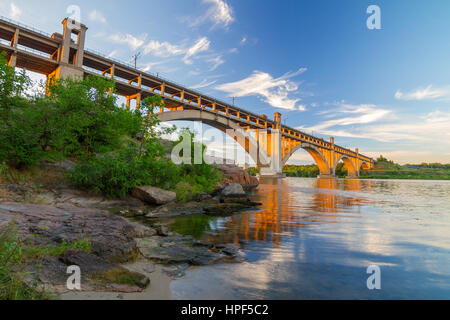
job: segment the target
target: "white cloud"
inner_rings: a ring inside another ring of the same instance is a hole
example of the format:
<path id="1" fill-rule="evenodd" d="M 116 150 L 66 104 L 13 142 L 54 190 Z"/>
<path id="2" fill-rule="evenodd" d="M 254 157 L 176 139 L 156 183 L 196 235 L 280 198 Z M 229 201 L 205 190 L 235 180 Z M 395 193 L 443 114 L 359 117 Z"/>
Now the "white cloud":
<path id="1" fill-rule="evenodd" d="M 217 57 L 209 59 L 208 62 L 212 63 L 212 66 L 209 71 L 213 71 L 217 69 L 220 65 L 224 64 L 226 62 L 223 60 L 223 56 L 217 56 Z"/>
<path id="2" fill-rule="evenodd" d="M 211 4 L 211 6 L 205 14 L 192 22 L 190 26 L 196 26 L 204 23 L 207 21 L 212 22 L 214 27 L 220 26 L 226 28 L 235 20 L 233 14 L 233 10 L 231 6 L 227 2 L 223 0 L 203 0 L 204 3 Z"/>
<path id="3" fill-rule="evenodd" d="M 207 51 L 208 50 L 210 46 L 210 41 L 205 37 L 203 37 L 198 40 L 197 40 L 195 44 L 187 50 L 183 60 L 186 64 L 192 64 L 192 62 L 190 58 L 201 52 Z"/>
<path id="4" fill-rule="evenodd" d="M 355 114 L 358 116 L 340 118 L 326 121 L 311 128 L 314 131 L 318 131 L 337 126 L 359 125 L 372 123 L 382 119 L 392 112 L 385 109 L 378 108 L 374 105 L 365 104 L 359 105 L 354 105 L 342 104 L 339 109 L 332 111 L 326 111 L 331 114 L 336 113 L 351 114 Z"/>
<path id="5" fill-rule="evenodd" d="M 210 41 L 206 37 L 202 37 L 195 42 L 191 47 L 187 47 L 182 45 L 175 45 L 168 42 L 160 42 L 152 39 L 149 43 L 144 46 L 144 54 L 152 54 L 156 56 L 163 57 L 182 55 L 185 55 L 182 59 L 185 64 L 191 64 L 193 63 L 192 59 L 199 53 L 209 50 L 210 45 Z"/>
<path id="6" fill-rule="evenodd" d="M 112 58 L 116 56 L 117 54 L 117 50 L 112 50 L 114 51 L 110 52 L 111 53 L 107 55 L 107 58 Z"/>
<path id="7" fill-rule="evenodd" d="M 189 87 L 194 90 L 203 88 L 208 87 L 216 83 L 218 81 L 216 80 L 212 80 L 204 79 L 202 82 L 196 85 Z"/>
<path id="8" fill-rule="evenodd" d="M 153 40 L 151 40 L 144 48 L 144 53 L 147 54 L 152 53 L 153 55 L 161 57 L 178 55 L 186 53 L 185 52 L 185 50 L 181 47 L 177 45 L 173 45 L 168 42 L 161 42 Z"/>
<path id="9" fill-rule="evenodd" d="M 246 44 L 248 39 L 247 38 L 245 35 L 241 40 L 240 43 L 242 45 Z"/>
<path id="10" fill-rule="evenodd" d="M 395 93 L 395 98 L 399 100 L 422 100 L 445 99 L 450 99 L 450 86 L 438 88 L 434 88 L 431 84 L 427 88 L 419 88 L 415 90 L 410 92 L 404 93 L 399 90 Z"/>
<path id="11" fill-rule="evenodd" d="M 123 35 L 118 34 L 114 34 L 110 36 L 110 40 L 111 40 L 118 43 L 124 43 L 128 45 L 132 50 L 135 50 L 143 46 L 147 37 L 146 33 L 138 37 L 129 34 Z"/>
<path id="12" fill-rule="evenodd" d="M 12 19 L 17 19 L 21 16 L 22 12 L 22 11 L 15 3 L 11 2 L 10 6 L 10 10 L 9 17 Z"/>
<path id="13" fill-rule="evenodd" d="M 288 79 L 298 75 L 306 71 L 306 68 L 302 68 L 294 73 L 289 73 L 279 78 L 273 78 L 270 74 L 259 71 L 254 71 L 252 75 L 242 80 L 235 82 L 219 85 L 215 89 L 226 92 L 232 97 L 257 96 L 262 97 L 265 102 L 276 108 L 280 108 L 292 110 L 298 109 L 303 110 L 302 106 L 297 106 L 297 103 L 300 99 L 289 98 L 290 94 L 296 92 L 298 89 L 298 85 Z"/>
<path id="14" fill-rule="evenodd" d="M 336 111 L 346 114 L 358 114 L 353 117 L 343 117 L 326 121 L 310 127 L 299 127 L 300 130 L 337 137 L 358 138 L 368 139 L 386 143 L 392 143 L 401 142 L 403 145 L 410 144 L 414 145 L 414 148 L 420 149 L 450 147 L 450 114 L 449 112 L 442 112 L 438 110 L 423 116 L 408 119 L 394 115 L 391 111 L 380 108 L 374 105 L 360 105 L 356 106 L 344 105 Z M 384 123 L 377 123 L 383 119 Z"/>
<path id="15" fill-rule="evenodd" d="M 90 20 L 93 21 L 104 23 L 107 23 L 107 21 L 103 14 L 100 12 L 96 10 L 94 10 L 90 12 L 89 17 Z"/>

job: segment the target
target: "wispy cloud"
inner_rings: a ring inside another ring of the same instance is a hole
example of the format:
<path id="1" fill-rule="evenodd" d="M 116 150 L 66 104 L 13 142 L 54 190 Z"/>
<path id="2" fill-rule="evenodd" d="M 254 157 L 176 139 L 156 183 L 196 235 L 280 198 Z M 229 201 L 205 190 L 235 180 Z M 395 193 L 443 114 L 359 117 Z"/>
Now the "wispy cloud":
<path id="1" fill-rule="evenodd" d="M 313 126 L 307 127 L 300 127 L 297 129 L 309 132 L 313 131 L 316 134 L 322 134 L 336 137 L 359 138 L 367 139 L 387 143 L 401 142 L 403 145 L 408 144 L 414 144 L 420 149 L 450 147 L 450 133 L 448 129 L 450 126 L 450 113 L 437 110 L 428 114 L 418 117 L 408 118 L 393 114 L 390 110 L 385 109 L 372 105 L 359 105 L 355 106 L 347 105 L 339 107 L 336 111 L 343 113 L 344 117 L 336 118 L 332 120 L 328 120 Z M 352 117 L 348 117 L 347 114 L 356 114 Z"/>
<path id="2" fill-rule="evenodd" d="M 186 64 L 191 64 L 193 63 L 192 59 L 198 54 L 205 51 L 209 50 L 210 46 L 210 42 L 207 37 L 203 37 L 199 39 L 191 46 L 172 44 L 168 42 L 160 42 L 153 39 L 144 46 L 144 54 L 151 54 L 160 57 L 166 57 L 179 56 L 183 55 L 182 61 Z"/>
<path id="3" fill-rule="evenodd" d="M 194 90 L 204 88 L 209 87 L 217 82 L 217 80 L 212 80 L 204 79 L 202 82 L 196 85 L 192 86 L 189 87 Z"/>
<path id="4" fill-rule="evenodd" d="M 398 90 L 395 95 L 395 98 L 399 100 L 419 100 L 419 101 L 423 100 L 446 99 L 450 99 L 450 86 L 443 87 L 439 88 L 435 88 L 431 85 L 424 88 L 419 88 L 413 91 L 404 93 L 402 91 Z"/>
<path id="5" fill-rule="evenodd" d="M 107 56 L 107 58 L 112 58 L 116 56 L 118 52 L 116 51 L 118 50 L 114 50 L 110 52 Z"/>
<path id="6" fill-rule="evenodd" d="M 186 64 L 192 64 L 192 62 L 191 58 L 198 54 L 198 53 L 203 52 L 208 50 L 210 46 L 210 41 L 205 37 L 201 37 L 203 38 L 198 39 L 194 45 L 187 50 L 183 60 Z"/>
<path id="7" fill-rule="evenodd" d="M 210 5 L 210 7 L 204 15 L 198 18 L 191 21 L 190 26 L 197 26 L 202 24 L 206 22 L 210 22 L 213 24 L 213 28 L 218 27 L 228 28 L 229 26 L 235 19 L 233 15 L 233 10 L 231 6 L 227 2 L 223 0 L 203 0 L 204 3 Z"/>
<path id="8" fill-rule="evenodd" d="M 304 73 L 307 69 L 306 68 L 302 68 L 294 73 L 288 73 L 278 78 L 273 78 L 270 74 L 259 71 L 254 71 L 252 75 L 240 81 L 218 85 L 215 89 L 228 93 L 230 97 L 258 96 L 262 98 L 262 100 L 274 107 L 279 108 L 293 110 L 304 110 L 304 106 L 298 106 L 297 103 L 301 100 L 293 98 L 289 96 L 298 90 L 298 84 L 288 79 Z"/>
<path id="9" fill-rule="evenodd" d="M 126 44 L 133 50 L 135 50 L 143 46 L 147 37 L 147 34 L 142 34 L 141 36 L 137 37 L 134 36 L 130 34 L 121 35 L 119 34 L 114 34 L 109 37 L 109 39 L 114 42 Z"/>
<path id="10" fill-rule="evenodd" d="M 218 56 L 210 59 L 207 61 L 209 62 L 213 65 L 212 66 L 209 71 L 214 71 L 221 65 L 225 63 L 225 60 L 223 60 L 223 56 L 221 55 Z"/>
<path id="11" fill-rule="evenodd" d="M 103 14 L 97 10 L 95 9 L 89 13 L 89 18 L 92 22 L 93 21 L 104 23 L 107 23 L 107 21 Z"/>
<path id="12" fill-rule="evenodd" d="M 10 4 L 10 8 L 9 17 L 12 19 L 17 19 L 21 16 L 22 12 L 22 11 L 15 3 L 11 2 Z"/>

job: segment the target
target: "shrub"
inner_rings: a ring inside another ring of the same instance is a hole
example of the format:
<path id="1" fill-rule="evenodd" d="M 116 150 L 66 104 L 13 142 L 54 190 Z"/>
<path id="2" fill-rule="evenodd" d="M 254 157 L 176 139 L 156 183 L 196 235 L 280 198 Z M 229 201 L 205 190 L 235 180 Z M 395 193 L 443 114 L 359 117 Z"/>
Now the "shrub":
<path id="1" fill-rule="evenodd" d="M 68 173 L 68 178 L 77 186 L 91 190 L 97 193 L 103 193 L 109 198 L 124 198 L 133 187 L 141 185 L 148 185 L 155 186 L 167 189 L 174 187 L 179 181 L 179 169 L 172 162 L 157 160 L 147 155 L 140 156 L 136 145 L 131 144 L 126 148 L 119 152 L 104 154 L 80 163 L 76 165 L 73 172 Z"/>

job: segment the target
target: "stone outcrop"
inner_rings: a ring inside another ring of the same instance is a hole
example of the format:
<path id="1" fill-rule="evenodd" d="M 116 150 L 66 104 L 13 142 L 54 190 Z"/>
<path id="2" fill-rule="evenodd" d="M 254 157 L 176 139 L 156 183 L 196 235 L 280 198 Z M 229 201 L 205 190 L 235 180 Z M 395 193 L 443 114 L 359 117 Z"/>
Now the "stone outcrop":
<path id="1" fill-rule="evenodd" d="M 0 225 L 5 225 L 14 221 L 20 237 L 31 239 L 37 244 L 58 244 L 64 241 L 73 242 L 83 239 L 90 239 L 92 246 L 92 253 L 106 260 L 113 262 L 126 262 L 133 259 L 138 253 L 136 243 L 132 236 L 137 232 L 134 227 L 123 218 L 98 209 L 76 207 L 68 204 L 61 204 L 57 207 L 46 205 L 26 204 L 9 202 L 11 203 L 0 203 Z"/>
<path id="2" fill-rule="evenodd" d="M 251 189 L 256 187 L 259 185 L 259 181 L 257 177 L 252 176 L 245 170 L 241 168 L 234 165 L 216 165 L 217 168 L 224 173 L 225 177 L 223 184 L 225 186 L 236 183 L 241 185 L 245 189 Z"/>
<path id="3" fill-rule="evenodd" d="M 221 192 L 221 196 L 224 197 L 242 197 L 246 195 L 246 194 L 241 184 L 236 183 L 226 186 Z"/>
<path id="4" fill-rule="evenodd" d="M 144 257 L 151 260 L 166 264 L 185 264 L 197 266 L 209 265 L 223 261 L 241 261 L 245 258 L 239 247 L 233 244 L 221 245 L 216 245 L 209 243 L 205 243 L 195 240 L 189 236 L 174 235 L 169 237 L 152 237 L 137 240 L 138 246 Z"/>
<path id="5" fill-rule="evenodd" d="M 133 188 L 131 193 L 133 197 L 134 197 L 149 204 L 163 205 L 169 203 L 176 201 L 176 193 L 149 186 L 142 186 Z"/>
<path id="6" fill-rule="evenodd" d="M 79 266 L 81 273 L 81 291 L 88 291 L 120 292 L 125 293 L 140 292 L 150 284 L 150 279 L 146 276 L 109 262 L 95 255 L 83 251 L 71 249 L 67 251 L 58 257 L 46 257 L 29 265 L 27 269 L 28 277 L 29 281 L 39 280 L 40 286 L 50 291 L 61 293 L 68 291 L 67 286 L 67 281 L 68 277 L 67 270 L 69 266 Z"/>

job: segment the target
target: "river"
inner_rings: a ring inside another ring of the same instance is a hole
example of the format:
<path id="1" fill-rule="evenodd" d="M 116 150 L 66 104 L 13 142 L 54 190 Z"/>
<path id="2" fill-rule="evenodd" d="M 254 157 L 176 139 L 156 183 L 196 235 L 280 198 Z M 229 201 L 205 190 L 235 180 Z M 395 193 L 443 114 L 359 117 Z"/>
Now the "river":
<path id="1" fill-rule="evenodd" d="M 226 217 L 215 218 L 202 215 L 177 218 L 172 227 L 175 232 L 218 243 L 239 243 L 247 259 L 244 263 L 221 264 L 189 270 L 184 278 L 171 282 L 170 288 L 173 299 L 450 299 L 450 181 L 372 180 L 330 180 L 294 178 L 267 180 L 262 183 L 252 196 L 253 200 L 264 203 L 261 208 Z M 369 290 L 367 286 L 367 268 L 372 265 L 380 267 L 381 290 Z"/>

